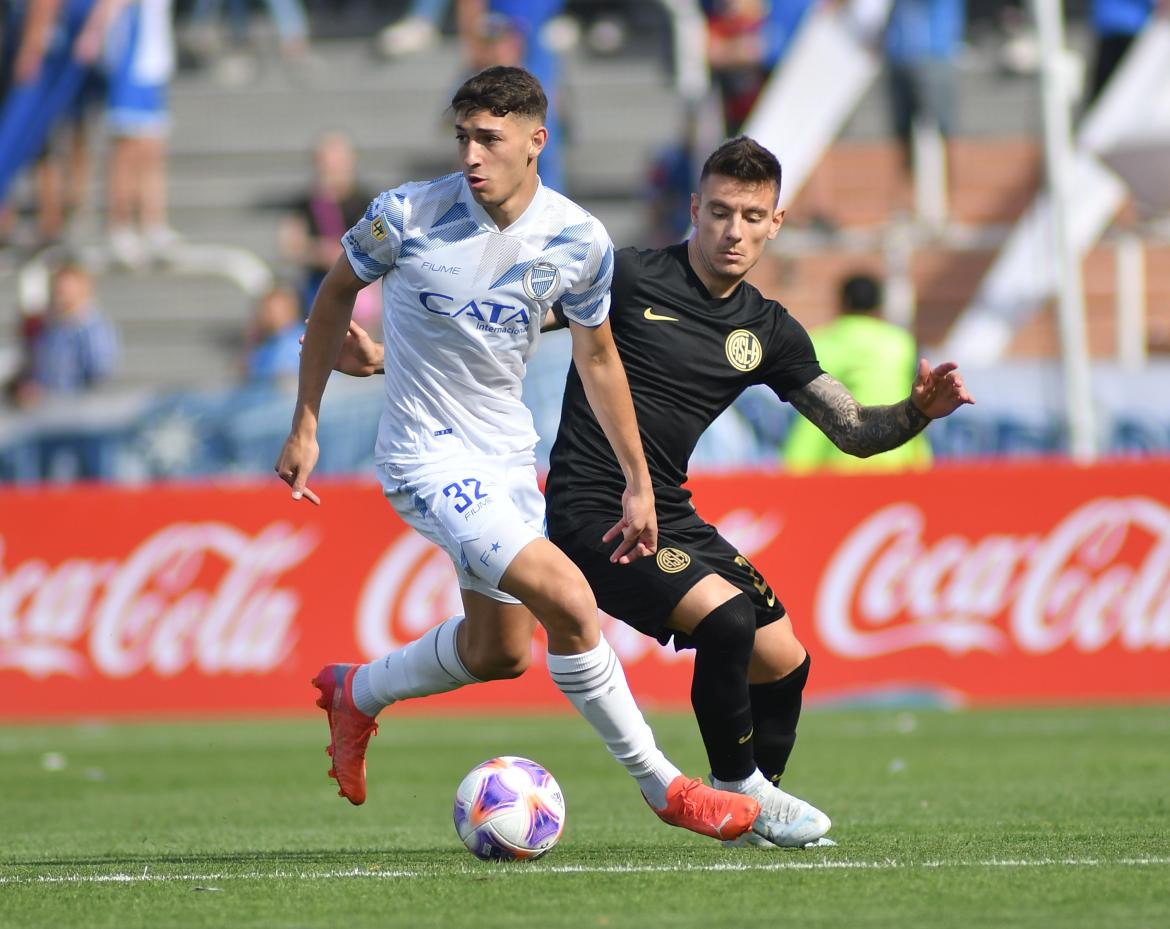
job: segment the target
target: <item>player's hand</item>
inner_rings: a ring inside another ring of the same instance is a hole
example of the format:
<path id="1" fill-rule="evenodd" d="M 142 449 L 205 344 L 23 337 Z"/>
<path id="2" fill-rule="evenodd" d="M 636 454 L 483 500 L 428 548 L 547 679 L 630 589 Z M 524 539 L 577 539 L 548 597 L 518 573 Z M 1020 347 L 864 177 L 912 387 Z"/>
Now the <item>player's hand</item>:
<path id="1" fill-rule="evenodd" d="M 935 419 L 947 416 L 962 405 L 975 403 L 974 399 L 966 390 L 956 364 L 952 362 L 945 362 L 932 370 L 926 359 L 920 359 L 918 371 L 911 392 L 911 401 L 918 410 L 931 419 Z"/>
<path id="2" fill-rule="evenodd" d="M 342 345 L 334 365 L 334 369 L 350 376 L 367 377 L 376 373 L 382 368 L 384 357 L 384 350 L 381 344 L 373 340 L 359 324 L 351 320 Z M 304 334 L 300 339 L 300 344 L 304 344 Z"/>
<path id="3" fill-rule="evenodd" d="M 622 496 L 623 517 L 603 535 L 603 542 L 609 542 L 620 537 L 621 541 L 610 557 L 611 563 L 627 564 L 641 557 L 654 554 L 657 547 L 657 521 L 652 491 L 636 492 L 627 487 Z"/>
<path id="4" fill-rule="evenodd" d="M 317 494 L 307 486 L 307 481 L 317 462 L 319 454 L 319 447 L 315 437 L 311 435 L 306 436 L 294 431 L 286 441 L 274 468 L 279 477 L 291 486 L 293 500 L 306 499 L 319 506 L 321 501 Z"/>

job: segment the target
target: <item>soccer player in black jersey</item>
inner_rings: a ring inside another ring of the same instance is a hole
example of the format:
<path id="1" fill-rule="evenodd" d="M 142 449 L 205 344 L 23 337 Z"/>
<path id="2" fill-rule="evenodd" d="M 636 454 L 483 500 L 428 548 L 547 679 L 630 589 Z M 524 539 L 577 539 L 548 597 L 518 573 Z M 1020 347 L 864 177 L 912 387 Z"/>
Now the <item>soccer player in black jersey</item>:
<path id="1" fill-rule="evenodd" d="M 844 386 L 820 368 L 806 330 L 779 303 L 766 299 L 744 279 L 783 224 L 784 211 L 777 209 L 781 175 L 776 157 L 749 138 L 740 137 L 722 144 L 705 163 L 691 209 L 694 232 L 685 243 L 658 250 L 623 249 L 616 254 L 610 314 L 614 338 L 625 365 L 654 489 L 659 528 L 658 556 L 621 565 L 613 558 L 615 505 L 624 485 L 624 476 L 590 408 L 576 367 L 571 365 L 546 487 L 548 535 L 583 571 L 602 609 L 664 643 L 697 650 L 690 697 L 709 759 L 713 785 L 755 796 L 784 826 L 766 841 L 752 837 L 734 843 L 799 846 L 818 842 L 831 826 L 827 815 L 777 787 L 793 747 L 810 660 L 777 596 L 748 560 L 697 514 L 685 489 L 688 460 L 701 434 L 749 385 L 766 384 L 821 429 L 841 450 L 864 457 L 894 448 L 921 432 L 929 422 L 973 401 L 952 362 L 932 368 L 922 359 L 908 399 L 888 406 L 860 406 Z M 339 370 L 366 375 L 381 367 L 381 348 L 354 326 L 338 361 Z"/>

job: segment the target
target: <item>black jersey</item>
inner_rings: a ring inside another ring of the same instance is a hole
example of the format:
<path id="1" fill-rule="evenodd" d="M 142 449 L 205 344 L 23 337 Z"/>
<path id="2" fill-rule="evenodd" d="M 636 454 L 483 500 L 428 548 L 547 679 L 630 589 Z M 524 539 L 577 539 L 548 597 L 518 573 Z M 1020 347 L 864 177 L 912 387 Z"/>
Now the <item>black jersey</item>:
<path id="1" fill-rule="evenodd" d="M 823 373 L 806 330 L 777 302 L 765 299 L 757 289 L 744 281 L 728 298 L 713 298 L 689 265 L 685 243 L 658 250 L 623 249 L 616 254 L 609 316 L 614 337 L 626 370 L 660 516 L 690 510 L 690 492 L 684 489 L 689 458 L 702 433 L 748 386 L 766 383 L 782 400 Z M 626 483 L 612 449 L 590 407 L 577 368 L 570 365 L 556 442 L 552 450 L 546 492 L 550 518 L 567 510 L 614 511 Z"/>

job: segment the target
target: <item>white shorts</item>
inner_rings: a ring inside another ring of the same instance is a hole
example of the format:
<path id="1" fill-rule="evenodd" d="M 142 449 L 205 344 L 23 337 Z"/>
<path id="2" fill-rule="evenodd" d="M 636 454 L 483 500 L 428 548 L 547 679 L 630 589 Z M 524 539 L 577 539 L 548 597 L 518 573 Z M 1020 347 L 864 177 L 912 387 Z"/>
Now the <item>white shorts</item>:
<path id="1" fill-rule="evenodd" d="M 467 457 L 457 462 L 443 462 L 395 477 L 389 466 L 379 465 L 377 469 L 384 494 L 403 521 L 448 553 L 454 564 L 461 588 L 470 589 L 503 603 L 520 602 L 497 587 L 511 561 L 527 544 L 546 535 L 544 497 L 540 490 L 532 453 L 521 456 L 510 458 Z"/>

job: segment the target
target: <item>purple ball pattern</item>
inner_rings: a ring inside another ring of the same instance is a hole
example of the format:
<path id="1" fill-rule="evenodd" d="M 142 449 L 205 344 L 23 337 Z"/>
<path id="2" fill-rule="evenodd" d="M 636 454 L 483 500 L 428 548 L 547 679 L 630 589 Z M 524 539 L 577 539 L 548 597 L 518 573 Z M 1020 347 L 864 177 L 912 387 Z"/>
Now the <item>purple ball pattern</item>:
<path id="1" fill-rule="evenodd" d="M 463 834 L 464 827 L 467 822 L 469 812 L 467 807 L 457 795 L 454 805 L 453 814 L 453 818 L 457 833 L 461 835 Z"/>
<path id="2" fill-rule="evenodd" d="M 471 822 L 477 826 L 487 820 L 493 812 L 501 807 L 512 805 L 520 799 L 520 794 L 515 790 L 507 786 L 496 773 L 492 773 L 482 781 L 470 813 Z"/>
<path id="3" fill-rule="evenodd" d="M 544 842 L 557 836 L 562 827 L 561 818 L 552 810 L 547 807 L 540 799 L 533 797 L 530 801 L 530 827 L 525 837 L 526 845 L 533 848 L 538 847 Z"/>
<path id="4" fill-rule="evenodd" d="M 485 833 L 476 833 L 476 847 L 472 850 L 475 855 L 482 860 L 489 860 L 502 861 L 511 860 L 516 857 L 511 850 L 493 841 L 491 836 Z"/>
<path id="5" fill-rule="evenodd" d="M 552 848 L 559 839 L 564 824 L 564 802 L 559 786 L 549 772 L 539 764 L 516 756 L 501 756 L 483 763 L 471 771 L 461 784 L 456 794 L 453 817 L 457 832 L 470 851 L 482 860 L 509 860 L 538 858 Z"/>
<path id="6" fill-rule="evenodd" d="M 522 758 L 516 758 L 513 762 L 513 766 L 521 769 L 527 771 L 533 783 L 542 787 L 548 783 L 551 777 L 548 771 L 542 766 L 532 761 Z"/>

